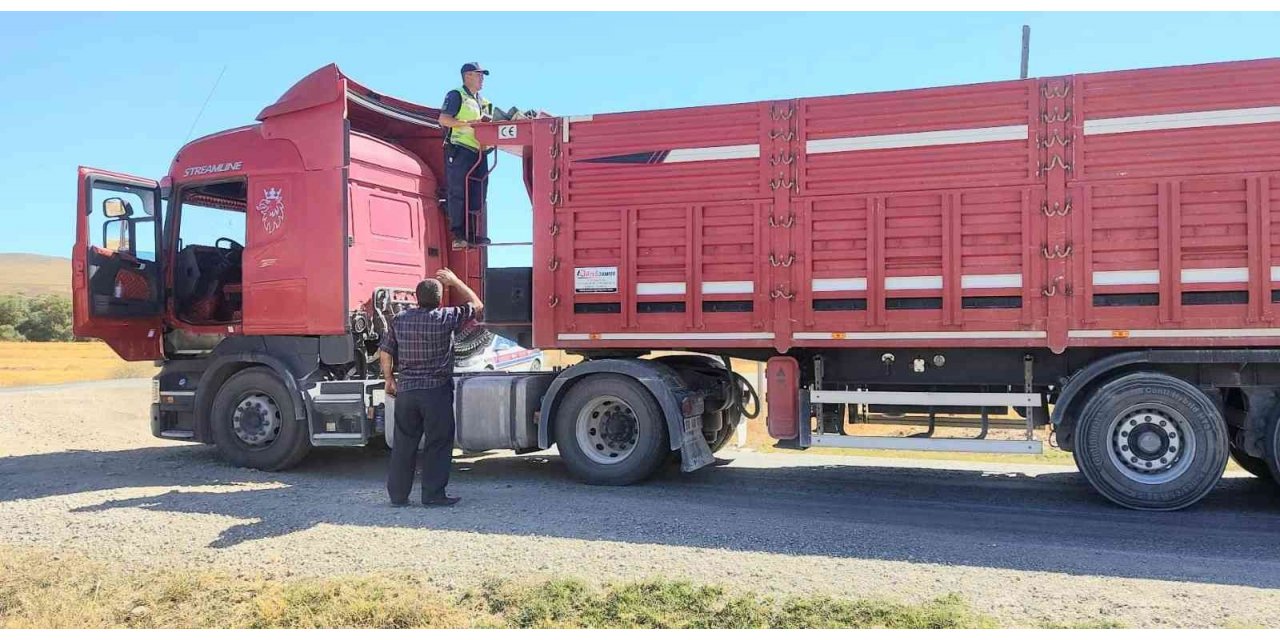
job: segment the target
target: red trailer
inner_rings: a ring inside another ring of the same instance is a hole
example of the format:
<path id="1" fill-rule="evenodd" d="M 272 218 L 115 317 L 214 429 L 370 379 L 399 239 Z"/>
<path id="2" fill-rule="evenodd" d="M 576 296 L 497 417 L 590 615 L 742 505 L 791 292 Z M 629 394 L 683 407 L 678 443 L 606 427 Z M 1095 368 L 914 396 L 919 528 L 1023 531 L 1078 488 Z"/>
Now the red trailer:
<path id="1" fill-rule="evenodd" d="M 487 269 L 485 250 L 451 251 L 440 212 L 441 136 L 436 110 L 382 96 L 327 66 L 299 82 L 249 125 L 184 145 L 162 182 L 81 168 L 75 280 L 76 335 L 102 337 L 127 359 L 162 360 L 152 418 L 156 436 L 214 443 L 234 463 L 273 469 L 296 463 L 312 446 L 362 446 L 386 430 L 374 350 L 387 317 L 405 304 L 417 279 L 448 265 L 482 289 L 489 328 L 529 347 L 577 352 L 585 361 L 557 372 L 462 375 L 456 408 L 460 444 L 471 449 L 539 450 L 555 445 L 572 472 L 587 481 L 622 484 L 643 480 L 678 450 L 687 471 L 705 464 L 753 404 L 751 385 L 726 367 L 730 356 L 768 362 L 768 433 L 786 445 L 1014 452 L 1039 452 L 1033 429 L 1049 424 L 1096 490 L 1120 505 L 1171 510 L 1193 504 L 1214 487 L 1230 455 L 1255 475 L 1280 477 L 1280 285 L 1280 231 L 1270 223 L 1280 203 L 1280 60 L 1274 59 L 745 104 L 500 122 L 476 127 L 481 142 L 518 155 L 532 203 L 533 266 L 525 269 Z M 909 413 L 936 414 L 972 413 L 982 423 L 1012 407 L 1025 417 L 1025 439 L 891 438 L 845 435 L 854 416 Z M 668 349 L 707 355 L 641 358 Z M 474 331 L 461 348 L 483 346 Z"/>

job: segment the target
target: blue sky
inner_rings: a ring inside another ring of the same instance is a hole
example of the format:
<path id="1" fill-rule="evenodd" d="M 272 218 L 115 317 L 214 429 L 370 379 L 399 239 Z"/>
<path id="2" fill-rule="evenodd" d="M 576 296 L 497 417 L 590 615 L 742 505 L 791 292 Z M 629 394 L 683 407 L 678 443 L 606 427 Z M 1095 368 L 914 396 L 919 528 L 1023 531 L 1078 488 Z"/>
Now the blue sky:
<path id="1" fill-rule="evenodd" d="M 459 64 L 474 58 L 493 70 L 485 94 L 500 106 L 535 107 L 560 114 L 583 114 L 970 83 L 1017 77 L 1021 24 L 1032 25 L 1032 76 L 1280 56 L 1280 14 L 979 13 L 843 14 L 508 14 L 194 14 L 5 14 L 0 20 L 0 126 L 6 151 L 0 154 L 0 211 L 7 228 L 0 236 L 0 251 L 69 256 L 73 244 L 76 166 L 82 164 L 158 178 L 164 173 L 224 65 L 227 69 L 192 136 L 250 123 L 254 115 L 305 74 L 332 61 L 371 89 L 424 104 L 438 105 L 445 91 L 457 85 Z M 527 240 L 529 207 L 513 157 L 505 156 L 492 182 L 490 200 L 494 241 Z M 527 264 L 527 253 L 512 249 L 491 257 L 494 264 Z"/>

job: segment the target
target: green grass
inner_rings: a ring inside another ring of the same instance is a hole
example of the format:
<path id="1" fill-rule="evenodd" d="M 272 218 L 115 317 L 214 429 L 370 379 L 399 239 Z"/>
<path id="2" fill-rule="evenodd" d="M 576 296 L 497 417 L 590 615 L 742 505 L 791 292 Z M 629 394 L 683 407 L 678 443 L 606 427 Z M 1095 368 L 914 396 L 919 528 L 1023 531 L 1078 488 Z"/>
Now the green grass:
<path id="1" fill-rule="evenodd" d="M 977 613 L 959 596 L 951 593 L 923 603 L 821 597 L 775 597 L 680 581 L 655 580 L 591 586 L 574 578 L 528 583 L 493 580 L 467 590 L 443 590 L 410 575 L 379 574 L 285 579 L 204 571 L 124 568 L 53 553 L 0 547 L 0 628 L 733 628 L 983 628 L 995 626 L 993 619 Z"/>

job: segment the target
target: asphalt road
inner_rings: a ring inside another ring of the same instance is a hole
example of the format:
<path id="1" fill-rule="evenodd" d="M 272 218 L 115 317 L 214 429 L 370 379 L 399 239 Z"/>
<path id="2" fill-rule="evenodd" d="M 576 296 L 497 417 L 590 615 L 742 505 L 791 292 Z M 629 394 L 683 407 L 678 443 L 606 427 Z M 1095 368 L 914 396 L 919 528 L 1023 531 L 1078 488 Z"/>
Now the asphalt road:
<path id="1" fill-rule="evenodd" d="M 107 386 L 0 397 L 0 530 L 8 543 L 71 549 L 125 562 L 202 565 L 288 573 L 327 573 L 363 570 L 422 570 L 444 585 L 465 585 L 486 576 L 523 577 L 570 574 L 600 581 L 666 575 L 772 593 L 820 593 L 917 599 L 957 590 L 982 610 L 1007 621 L 1109 619 L 1140 625 L 1280 624 L 1280 487 L 1247 477 L 1230 477 L 1192 509 L 1169 513 L 1135 512 L 1116 507 L 1099 496 L 1069 467 L 732 452 L 733 464 L 683 475 L 673 466 L 645 485 L 595 488 L 573 482 L 555 455 L 496 455 L 456 460 L 451 489 L 465 500 L 450 511 L 385 507 L 385 453 L 354 450 L 322 451 L 295 470 L 272 474 L 227 467 L 208 446 L 167 444 L 151 439 L 146 427 L 147 387 Z M 26 410 L 34 403 L 52 405 L 54 425 Z"/>

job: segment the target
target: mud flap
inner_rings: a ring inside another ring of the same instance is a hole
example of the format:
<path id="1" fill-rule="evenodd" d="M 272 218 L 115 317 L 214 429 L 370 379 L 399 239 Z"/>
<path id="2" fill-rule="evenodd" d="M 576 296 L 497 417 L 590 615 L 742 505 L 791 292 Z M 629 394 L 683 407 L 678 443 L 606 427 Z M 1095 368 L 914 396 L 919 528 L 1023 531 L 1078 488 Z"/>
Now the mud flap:
<path id="1" fill-rule="evenodd" d="M 681 456 L 681 471 L 686 472 L 691 472 L 706 466 L 714 461 L 714 457 L 702 432 L 702 421 L 700 416 L 686 417 L 683 422 L 683 428 L 680 446 Z"/>

